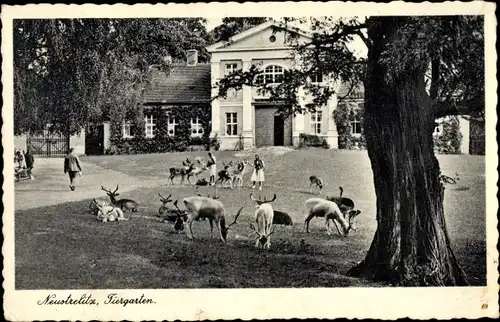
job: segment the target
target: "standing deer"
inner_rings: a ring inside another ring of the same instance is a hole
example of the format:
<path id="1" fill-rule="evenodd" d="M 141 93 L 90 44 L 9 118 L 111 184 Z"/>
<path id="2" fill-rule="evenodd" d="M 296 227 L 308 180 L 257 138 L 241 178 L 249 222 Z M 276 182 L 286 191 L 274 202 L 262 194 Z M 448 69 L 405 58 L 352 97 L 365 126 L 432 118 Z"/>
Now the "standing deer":
<path id="1" fill-rule="evenodd" d="M 192 171 L 193 171 L 195 165 L 192 163 L 187 163 L 183 162 L 184 167 L 179 168 L 173 167 L 172 166 L 169 170 L 170 175 L 169 178 L 171 181 L 172 186 L 173 184 L 173 179 L 178 176 L 181 176 L 181 180 L 180 184 L 184 184 L 183 183 L 187 175 Z"/>
<path id="2" fill-rule="evenodd" d="M 338 206 L 335 202 L 319 198 L 310 198 L 305 203 L 306 212 L 305 227 L 306 232 L 309 233 L 309 223 L 312 218 L 317 217 L 324 217 L 327 234 L 331 235 L 330 225 L 330 220 L 333 221 L 340 235 L 347 236 L 350 230 L 357 230 L 352 222 L 356 216 L 362 212 L 358 210 L 349 210 L 345 216 Z M 342 233 L 337 225 L 337 221 L 341 226 L 343 230 Z"/>
<path id="3" fill-rule="evenodd" d="M 112 205 L 116 206 L 122 210 L 126 209 L 130 212 L 137 212 L 138 210 L 138 206 L 139 206 L 137 202 L 131 199 L 124 199 L 116 200 L 116 196 L 120 195 L 117 192 L 119 188 L 117 184 L 115 191 L 112 191 L 108 190 L 101 186 L 101 190 L 105 191 L 106 193 L 109 197 Z"/>
<path id="4" fill-rule="evenodd" d="M 264 198 L 264 201 L 254 199 L 253 194 L 250 194 L 250 199 L 257 203 L 255 214 L 255 220 L 257 225 L 257 229 L 253 224 L 250 224 L 250 228 L 254 231 L 257 236 L 255 246 L 256 248 L 269 249 L 271 245 L 270 241 L 270 237 L 274 232 L 274 228 L 273 224 L 274 214 L 273 209 L 270 203 L 276 201 L 276 193 L 271 201 Z"/>
<path id="5" fill-rule="evenodd" d="M 208 170 L 208 168 L 205 163 L 204 163 L 199 159 L 198 158 L 197 162 L 199 166 L 194 167 L 191 171 L 187 172 L 187 179 L 190 184 L 192 184 L 190 180 L 191 177 L 194 177 L 194 182 L 196 183 L 198 180 L 197 176 L 207 170 Z"/>
<path id="6" fill-rule="evenodd" d="M 235 224 L 243 208 L 242 206 L 237 213 L 233 222 L 228 226 L 226 226 L 225 211 L 221 202 L 208 197 L 198 196 L 193 196 L 182 199 L 186 210 L 185 211 L 187 215 L 187 219 L 186 223 L 188 226 L 187 234 L 189 239 L 194 239 L 195 237 L 192 231 L 192 223 L 199 218 L 206 218 L 209 220 L 211 229 L 211 239 L 213 236 L 213 222 L 215 222 L 220 233 L 220 237 L 224 244 L 227 240 L 227 233 L 231 226 Z"/>

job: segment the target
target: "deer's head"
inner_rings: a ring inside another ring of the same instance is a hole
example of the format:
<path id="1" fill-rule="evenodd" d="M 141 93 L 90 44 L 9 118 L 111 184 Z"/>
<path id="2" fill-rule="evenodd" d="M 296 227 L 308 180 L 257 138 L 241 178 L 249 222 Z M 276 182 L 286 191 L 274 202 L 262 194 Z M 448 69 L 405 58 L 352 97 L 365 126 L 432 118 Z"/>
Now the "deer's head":
<path id="1" fill-rule="evenodd" d="M 265 245 L 268 241 L 269 237 L 274 233 L 276 225 L 273 225 L 271 230 L 269 233 L 263 232 L 263 233 L 261 232 L 257 229 L 255 227 L 251 222 L 249 225 L 250 227 L 254 232 L 257 236 L 256 239 L 258 239 L 260 244 L 263 245 Z"/>
<path id="2" fill-rule="evenodd" d="M 235 225 L 239 216 L 240 215 L 243 208 L 242 206 L 238 211 L 235 216 L 234 221 L 227 226 L 224 226 L 224 228 L 221 224 L 221 235 L 224 240 L 224 242 L 227 241 L 227 235 L 229 230 L 231 226 Z"/>
<path id="3" fill-rule="evenodd" d="M 276 199 L 276 194 L 274 194 L 273 198 L 271 200 L 267 200 L 265 197 L 262 201 L 260 195 L 258 200 L 254 198 L 253 193 L 250 194 L 250 199 L 255 202 L 257 203 L 257 207 L 258 207 L 263 204 L 268 203 L 274 202 Z"/>
<path id="4" fill-rule="evenodd" d="M 355 217 L 356 217 L 362 212 L 359 210 L 349 210 L 351 211 L 347 212 L 346 217 L 348 224 L 348 226 L 343 228 L 345 236 L 346 236 L 349 234 L 350 230 L 356 231 L 358 230 L 354 222 Z"/>

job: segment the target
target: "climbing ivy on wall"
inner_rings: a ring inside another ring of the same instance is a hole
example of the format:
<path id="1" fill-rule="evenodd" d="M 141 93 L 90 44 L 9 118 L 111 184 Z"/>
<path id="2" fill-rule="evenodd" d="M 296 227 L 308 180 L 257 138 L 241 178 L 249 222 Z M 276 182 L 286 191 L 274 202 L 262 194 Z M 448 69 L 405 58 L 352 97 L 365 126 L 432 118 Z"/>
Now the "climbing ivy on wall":
<path id="1" fill-rule="evenodd" d="M 196 146 L 200 149 L 210 150 L 211 149 L 218 150 L 220 145 L 217 138 L 210 138 L 211 118 L 211 113 L 209 105 L 204 106 L 173 106 L 169 107 L 155 106 L 143 109 L 140 113 L 126 115 L 117 115 L 111 118 L 111 141 L 112 147 L 108 153 L 113 154 L 155 153 L 181 151 L 185 151 Z M 147 138 L 145 135 L 145 126 L 144 115 L 152 115 L 155 123 L 154 134 L 154 138 Z M 200 120 L 203 131 L 202 137 L 192 137 L 191 120 L 197 118 Z M 134 138 L 123 138 L 122 129 L 124 119 L 131 120 Z M 175 133 L 169 133 L 169 120 L 176 120 Z"/>
<path id="2" fill-rule="evenodd" d="M 453 116 L 441 122 L 442 126 L 443 124 L 442 131 L 438 134 L 434 136 L 434 148 L 437 153 L 446 154 L 461 154 L 461 145 L 463 137 L 460 131 L 460 122 L 458 118 Z"/>
<path id="3" fill-rule="evenodd" d="M 353 101 L 341 101 L 338 106 L 333 113 L 333 117 L 335 121 L 339 138 L 338 139 L 338 143 L 339 149 L 353 149 L 357 147 L 361 148 L 365 148 L 366 144 L 363 132 L 363 129 L 361 125 L 361 133 L 360 137 L 352 135 L 351 130 L 351 122 L 355 119 L 356 115 L 360 122 L 360 125 L 363 124 L 363 118 L 364 110 L 361 104 L 359 104 Z"/>

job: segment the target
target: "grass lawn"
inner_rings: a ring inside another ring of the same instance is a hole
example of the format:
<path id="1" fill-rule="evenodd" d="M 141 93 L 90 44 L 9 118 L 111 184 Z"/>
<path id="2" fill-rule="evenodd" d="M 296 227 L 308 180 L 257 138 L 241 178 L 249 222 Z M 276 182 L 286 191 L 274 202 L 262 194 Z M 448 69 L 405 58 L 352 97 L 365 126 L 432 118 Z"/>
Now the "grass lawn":
<path id="1" fill-rule="evenodd" d="M 171 194 L 174 200 L 194 194 L 194 186 L 180 185 L 178 177 L 172 187 L 167 180 L 169 167 L 178 165 L 188 156 L 193 160 L 198 154 L 206 159 L 205 153 L 184 153 L 95 157 L 81 157 L 82 161 L 100 166 L 105 177 L 107 168 L 118 171 L 146 182 L 156 179 L 160 185 L 147 186 L 120 194 L 121 198 L 133 198 L 141 204 L 140 212 L 124 222 L 103 224 L 87 213 L 89 199 L 15 212 L 16 289 L 170 288 L 294 287 L 384 286 L 367 281 L 345 276 L 346 271 L 364 258 L 375 232 L 375 196 L 369 159 L 365 151 L 332 151 L 322 150 L 290 151 L 270 150 L 259 152 L 266 163 L 266 181 L 262 195 L 270 198 L 274 192 L 279 196 L 273 205 L 275 209 L 289 212 L 294 220 L 294 227 L 278 227 L 272 238 L 271 251 L 254 250 L 254 236 L 248 225 L 253 219 L 254 204 L 250 199 L 249 172 L 245 178 L 245 187 L 241 190 L 218 189 L 220 200 L 225 206 L 230 222 L 239 207 L 245 207 L 236 225 L 231 228 L 226 246 L 222 243 L 215 232 L 212 240 L 208 222 L 195 222 L 193 228 L 197 240 L 188 240 L 185 234 L 177 234 L 171 225 L 150 219 L 161 204 L 156 193 Z M 453 175 L 456 171 L 460 176 L 459 183 L 446 189 L 445 207 L 449 232 L 457 256 L 473 285 L 485 285 L 486 270 L 484 157 L 470 156 L 439 156 L 443 173 Z M 352 198 L 362 213 L 355 219 L 359 230 L 344 238 L 335 233 L 330 236 L 325 234 L 323 219 L 311 220 L 311 235 L 303 232 L 303 202 L 310 197 L 308 177 L 313 174 L 320 176 L 328 183 L 323 193 L 337 195 L 339 185 L 343 186 L 345 196 Z M 217 152 L 218 168 L 220 161 L 245 157 L 252 161 L 253 152 Z M 114 187 L 115 178 L 109 178 L 109 188 Z M 201 186 L 202 194 L 213 191 Z M 99 190 L 99 185 L 91 189 Z"/>

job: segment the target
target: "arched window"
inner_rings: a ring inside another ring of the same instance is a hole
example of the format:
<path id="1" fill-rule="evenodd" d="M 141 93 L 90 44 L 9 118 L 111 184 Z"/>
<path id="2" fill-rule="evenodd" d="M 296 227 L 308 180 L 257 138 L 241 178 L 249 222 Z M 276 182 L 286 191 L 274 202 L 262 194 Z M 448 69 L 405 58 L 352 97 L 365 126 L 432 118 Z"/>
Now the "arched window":
<path id="1" fill-rule="evenodd" d="M 263 73 L 257 76 L 255 81 L 257 85 L 270 84 L 277 84 L 282 82 L 283 80 L 284 68 L 280 66 L 276 65 L 270 65 L 265 68 Z"/>

